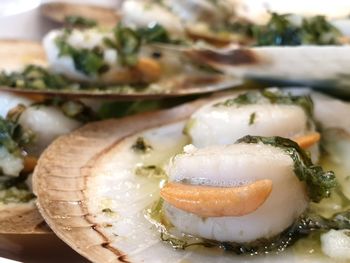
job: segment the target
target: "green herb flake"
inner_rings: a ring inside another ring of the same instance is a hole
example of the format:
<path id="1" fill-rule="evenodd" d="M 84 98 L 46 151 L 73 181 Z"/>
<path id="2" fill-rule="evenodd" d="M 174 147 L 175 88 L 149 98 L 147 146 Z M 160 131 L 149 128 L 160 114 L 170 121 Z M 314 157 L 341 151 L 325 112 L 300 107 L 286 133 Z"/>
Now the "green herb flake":
<path id="1" fill-rule="evenodd" d="M 323 16 L 318 15 L 313 17 L 308 18 L 304 18 L 302 24 L 302 32 L 301 36 L 303 45 L 304 44 L 330 45 L 337 45 L 341 44 L 339 41 L 341 37 L 341 33 L 339 30 L 326 20 L 327 19 Z"/>
<path id="2" fill-rule="evenodd" d="M 144 154 L 150 152 L 153 148 L 150 144 L 146 142 L 146 140 L 142 137 L 138 137 L 135 142 L 131 147 L 134 151 L 138 153 L 142 153 Z"/>
<path id="3" fill-rule="evenodd" d="M 147 165 L 145 166 L 140 166 L 135 169 L 135 174 L 136 176 L 152 178 L 166 178 L 166 174 L 164 170 L 160 167 L 155 165 Z"/>
<path id="4" fill-rule="evenodd" d="M 5 147 L 9 153 L 14 155 L 18 157 L 22 157 L 22 152 L 21 148 L 26 145 L 30 144 L 34 139 L 34 133 L 28 129 L 24 129 L 21 125 L 16 122 L 9 120 L 5 119 L 0 116 L 0 147 Z"/>
<path id="5" fill-rule="evenodd" d="M 68 39 L 70 32 L 68 31 L 55 39 L 55 42 L 60 52 L 58 56 L 68 56 L 72 58 L 74 63 L 75 68 L 86 75 L 91 76 L 95 76 L 104 73 L 109 69 L 108 65 L 104 61 L 103 55 L 103 51 L 101 47 L 96 47 L 92 49 L 85 49 L 87 48 L 78 49 L 68 44 Z"/>
<path id="6" fill-rule="evenodd" d="M 19 189 L 15 187 L 12 187 L 5 190 L 1 190 L 0 193 L 0 203 L 4 204 L 17 203 L 27 203 L 35 198 L 35 195 L 32 193 L 27 189 Z"/>
<path id="7" fill-rule="evenodd" d="M 90 19 L 85 17 L 73 15 L 69 16 L 67 16 L 64 18 L 64 22 L 66 26 L 71 27 L 85 28 L 89 28 L 97 26 L 97 24 L 96 20 Z"/>
<path id="8" fill-rule="evenodd" d="M 336 179 L 334 173 L 331 171 L 323 171 L 322 167 L 313 165 L 311 160 L 307 153 L 302 149 L 300 148 L 298 144 L 291 140 L 285 138 L 279 137 L 268 137 L 252 136 L 248 135 L 238 140 L 236 143 L 253 143 L 257 144 L 260 143 L 280 148 L 289 155 L 292 159 L 294 163 L 294 171 L 299 180 L 306 183 L 308 195 L 310 199 L 314 202 L 318 202 L 325 198 L 329 197 L 332 189 L 336 186 Z"/>
<path id="9" fill-rule="evenodd" d="M 105 45 L 106 45 L 117 50 L 118 53 L 119 63 L 124 66 L 135 66 L 138 61 L 138 53 L 141 46 L 141 38 L 136 32 L 130 28 L 122 26 L 122 24 L 118 24 L 113 30 L 114 35 L 114 39 L 104 38 Z"/>
<path id="10" fill-rule="evenodd" d="M 116 214 L 112 209 L 108 208 L 105 208 L 101 210 L 102 212 L 102 213 L 106 214 L 106 215 L 111 217 L 115 215 Z"/>
<path id="11" fill-rule="evenodd" d="M 140 28 L 137 30 L 137 34 L 141 37 L 144 42 L 148 43 L 152 43 L 156 42 L 161 43 L 172 43 L 168 33 L 164 27 L 158 24 L 151 24 L 153 25 L 144 28 Z"/>
<path id="12" fill-rule="evenodd" d="M 256 113 L 254 112 L 250 114 L 249 123 L 250 126 L 254 124 L 255 122 L 256 117 Z"/>

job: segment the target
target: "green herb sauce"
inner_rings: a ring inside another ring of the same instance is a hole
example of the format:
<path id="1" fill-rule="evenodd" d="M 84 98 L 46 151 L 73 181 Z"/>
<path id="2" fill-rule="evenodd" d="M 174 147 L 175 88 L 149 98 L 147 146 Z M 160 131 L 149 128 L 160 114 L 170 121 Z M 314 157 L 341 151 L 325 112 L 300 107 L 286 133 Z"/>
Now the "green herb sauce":
<path id="1" fill-rule="evenodd" d="M 325 198 L 329 197 L 332 189 L 336 186 L 336 181 L 334 173 L 330 171 L 324 172 L 321 166 L 313 165 L 311 160 L 308 154 L 302 149 L 301 149 L 297 143 L 291 140 L 285 138 L 279 137 L 268 137 L 252 136 L 248 135 L 238 140 L 236 143 L 240 143 L 257 144 L 261 143 L 267 145 L 269 145 L 280 148 L 289 155 L 292 159 L 294 163 L 294 171 L 299 180 L 306 182 L 308 195 L 313 202 L 318 202 Z"/>

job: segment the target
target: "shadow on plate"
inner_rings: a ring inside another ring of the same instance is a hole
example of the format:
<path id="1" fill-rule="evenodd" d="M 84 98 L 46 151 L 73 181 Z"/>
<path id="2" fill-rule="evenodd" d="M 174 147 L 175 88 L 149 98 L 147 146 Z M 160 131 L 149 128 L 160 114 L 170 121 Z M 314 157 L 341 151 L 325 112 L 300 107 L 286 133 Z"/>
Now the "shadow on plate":
<path id="1" fill-rule="evenodd" d="M 1 263 L 3 258 L 29 263 L 41 263 L 51 262 L 49 263 L 67 262 L 84 263 L 88 261 L 73 250 L 57 237 L 53 234 L 43 234 L 41 235 L 0 235 L 0 261 Z"/>

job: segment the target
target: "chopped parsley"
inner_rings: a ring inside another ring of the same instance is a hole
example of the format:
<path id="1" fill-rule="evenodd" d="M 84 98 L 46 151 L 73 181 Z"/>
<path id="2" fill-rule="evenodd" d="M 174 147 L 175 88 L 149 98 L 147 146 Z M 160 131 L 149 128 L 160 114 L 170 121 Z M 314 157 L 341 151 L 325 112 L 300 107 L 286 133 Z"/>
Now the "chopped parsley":
<path id="1" fill-rule="evenodd" d="M 106 38 L 104 40 L 105 45 L 109 47 L 109 48 L 113 48 L 117 50 L 118 54 L 119 63 L 124 66 L 133 66 L 137 64 L 138 60 L 138 53 L 140 49 L 141 45 L 141 37 L 137 34 L 138 33 L 129 27 L 125 27 L 120 24 L 118 24 L 113 30 L 114 39 Z"/>
<path id="2" fill-rule="evenodd" d="M 137 29 L 137 33 L 140 37 L 141 38 L 143 43 L 155 43 L 176 44 L 184 44 L 184 40 L 172 39 L 170 36 L 167 30 L 161 25 L 157 23 L 153 24 L 152 24 L 147 27 L 142 27 Z"/>
<path id="3" fill-rule="evenodd" d="M 329 197 L 332 189 L 336 186 L 336 179 L 334 173 L 331 171 L 323 171 L 322 167 L 313 164 L 310 158 L 306 152 L 302 149 L 301 149 L 297 143 L 291 140 L 285 138 L 279 137 L 268 137 L 252 136 L 248 135 L 238 140 L 236 143 L 250 143 L 256 144 L 260 143 L 280 148 L 289 155 L 292 159 L 294 163 L 294 171 L 299 180 L 306 183 L 308 195 L 310 199 L 314 202 L 318 202 L 325 198 Z"/>
<path id="4" fill-rule="evenodd" d="M 329 23 L 324 16 L 316 16 L 308 18 L 303 18 L 300 26 L 293 22 L 289 14 L 284 14 L 280 15 L 276 13 L 271 13 L 271 17 L 267 24 L 262 26 L 253 25 L 250 31 L 246 31 L 255 41 L 255 46 L 295 46 L 305 44 L 328 45 L 337 45 L 341 44 L 340 41 L 341 34 L 339 30 Z"/>
<path id="5" fill-rule="evenodd" d="M 253 37 L 255 40 L 257 46 L 282 46 L 289 45 L 293 46 L 302 44 L 300 35 L 301 31 L 299 27 L 295 26 L 294 24 L 290 22 L 288 14 L 283 15 L 279 15 L 276 13 L 271 13 L 271 17 L 267 24 L 263 26 L 254 26 L 253 31 Z"/>
<path id="6" fill-rule="evenodd" d="M 135 152 L 139 153 L 143 153 L 143 154 L 147 153 L 153 149 L 153 147 L 149 144 L 147 143 L 143 137 L 138 137 L 136 141 L 131 147 Z"/>
<path id="7" fill-rule="evenodd" d="M 0 149 L 5 150 L 6 148 L 8 157 L 13 157 L 23 163 L 25 155 L 23 148 L 26 145 L 30 144 L 34 140 L 34 135 L 32 131 L 25 129 L 17 123 L 18 116 L 13 114 L 12 119 L 5 119 L 0 116 Z M 4 204 L 13 203 L 24 203 L 32 200 L 35 196 L 30 192 L 28 187 L 25 182 L 28 177 L 28 173 L 19 170 L 23 167 L 19 166 L 18 173 L 20 174 L 16 176 L 7 174 L 4 166 L 6 161 L 2 158 L 0 166 L 0 203 Z"/>
<path id="8" fill-rule="evenodd" d="M 34 199 L 35 197 L 35 195 L 28 190 L 30 189 L 21 189 L 16 187 L 12 187 L 5 190 L 0 190 L 0 203 L 5 204 L 5 205 L 11 203 L 26 203 Z"/>
<path id="9" fill-rule="evenodd" d="M 67 27 L 88 28 L 89 28 L 97 26 L 97 21 L 95 20 L 80 16 L 72 15 L 71 16 L 67 16 L 64 18 L 64 22 Z"/>
<path id="10" fill-rule="evenodd" d="M 67 56 L 71 57 L 77 70 L 89 76 L 94 76 L 105 73 L 109 70 L 109 65 L 105 63 L 103 55 L 103 51 L 102 47 L 97 46 L 92 49 L 83 48 L 81 49 L 76 48 L 69 44 L 67 40 L 70 34 L 71 30 L 66 30 L 62 35 L 58 36 L 55 40 L 55 42 L 59 50 L 59 56 Z"/>
<path id="11" fill-rule="evenodd" d="M 166 178 L 166 173 L 161 167 L 154 165 L 147 165 L 145 166 L 141 166 L 137 167 L 135 171 L 135 175 L 143 177 L 156 178 Z"/>
<path id="12" fill-rule="evenodd" d="M 253 125 L 255 122 L 256 116 L 256 112 L 254 112 L 250 114 L 249 123 L 249 125 Z"/>
<path id="13" fill-rule="evenodd" d="M 68 38 L 74 31 L 67 29 L 59 36 L 55 40 L 60 52 L 59 56 L 70 56 L 73 60 L 76 69 L 84 74 L 88 76 L 95 76 L 100 75 L 108 71 L 110 67 L 104 60 L 104 51 L 106 48 L 115 49 L 118 55 L 118 63 L 123 66 L 130 67 L 135 66 L 138 62 L 138 54 L 142 43 L 152 43 L 156 42 L 163 43 L 177 43 L 178 41 L 171 40 L 167 31 L 161 25 L 157 24 L 147 27 L 134 30 L 119 23 L 117 26 L 112 29 L 112 37 L 106 36 L 100 46 L 96 46 L 92 49 L 82 48 L 76 48 L 68 43 Z M 86 21 L 79 17 L 71 17 L 70 20 L 75 23 L 87 23 L 92 26 L 94 24 L 90 21 Z"/>
<path id="14" fill-rule="evenodd" d="M 0 147 L 5 147 L 10 154 L 14 154 L 18 157 L 22 157 L 22 147 L 31 143 L 34 139 L 34 135 L 32 131 L 25 129 L 19 124 L 17 122 L 5 119 L 0 116 Z"/>
<path id="15" fill-rule="evenodd" d="M 341 32 L 331 24 L 327 21 L 325 17 L 320 15 L 309 18 L 304 18 L 302 22 L 302 43 L 305 44 L 330 45 L 337 45 L 341 44 L 338 39 L 341 37 Z"/>

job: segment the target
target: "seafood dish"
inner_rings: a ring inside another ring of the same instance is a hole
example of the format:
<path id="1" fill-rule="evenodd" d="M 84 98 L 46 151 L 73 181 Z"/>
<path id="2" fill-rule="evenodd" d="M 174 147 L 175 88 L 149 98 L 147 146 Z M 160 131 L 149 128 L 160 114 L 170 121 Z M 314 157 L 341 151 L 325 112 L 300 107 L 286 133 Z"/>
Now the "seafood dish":
<path id="1" fill-rule="evenodd" d="M 126 262 L 154 262 L 179 261 L 185 258 L 191 262 L 211 261 L 228 262 L 236 258 L 235 254 L 256 255 L 283 254 L 285 250 L 291 254 L 289 246 L 299 248 L 292 256 L 301 259 L 308 254 L 316 263 L 330 258 L 347 260 L 346 246 L 333 246 L 332 238 L 337 238 L 346 244 L 345 236 L 348 230 L 348 203 L 344 197 L 347 152 L 349 125 L 342 121 L 349 108 L 349 104 L 315 92 L 296 95 L 299 89 L 287 93 L 274 89 L 261 91 L 239 92 L 218 98 L 210 98 L 189 103 L 170 110 L 132 116 L 124 119 L 93 123 L 55 141 L 41 157 L 34 175 L 34 191 L 37 195 L 39 210 L 55 233 L 84 256 L 94 262 L 117 261 Z M 337 107 L 337 116 L 324 114 L 324 107 Z"/>
<path id="2" fill-rule="evenodd" d="M 123 0 L 108 7 L 103 3 L 62 2 L 50 1 L 38 5 L 35 11 L 49 29 L 42 33 L 40 39 L 0 39 L 0 232 L 6 244 L 0 247 L 0 256 L 6 257 L 12 247 L 21 250 L 18 242 L 5 241 L 7 234 L 45 239 L 49 236 L 62 240 L 68 250 L 92 262 L 269 262 L 350 262 L 350 188 L 349 179 L 350 133 L 349 50 L 350 36 L 349 3 L 339 1 L 331 7 L 324 3 L 314 4 L 268 0 L 191 0 L 187 1 Z M 31 261 L 30 256 L 19 257 L 19 251 L 13 260 Z"/>

